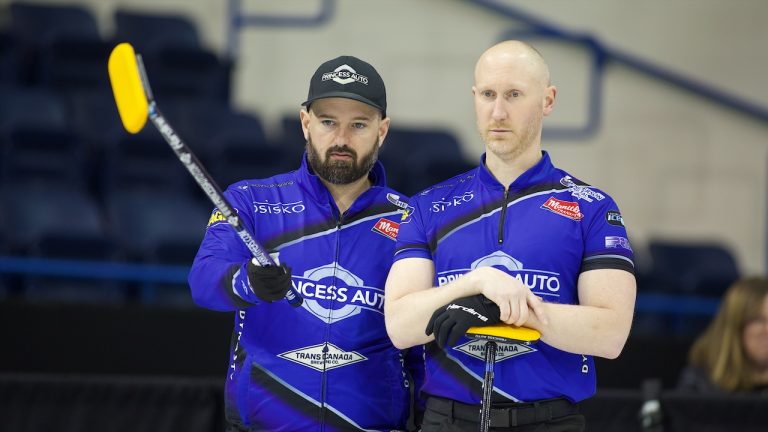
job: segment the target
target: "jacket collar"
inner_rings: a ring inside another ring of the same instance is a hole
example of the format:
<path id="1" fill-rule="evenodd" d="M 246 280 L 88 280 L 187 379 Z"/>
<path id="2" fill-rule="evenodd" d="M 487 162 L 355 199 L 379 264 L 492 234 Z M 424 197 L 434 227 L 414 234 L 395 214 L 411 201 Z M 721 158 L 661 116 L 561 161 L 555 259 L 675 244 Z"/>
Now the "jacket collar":
<path id="1" fill-rule="evenodd" d="M 555 168 L 551 162 L 549 155 L 546 151 L 542 151 L 542 157 L 536 164 L 524 172 L 508 186 L 510 190 L 520 190 L 544 182 Z M 500 183 L 487 168 L 486 163 L 486 155 L 484 152 L 481 157 L 481 161 L 479 169 L 479 180 L 490 189 L 497 189 L 504 190 L 505 186 Z"/>

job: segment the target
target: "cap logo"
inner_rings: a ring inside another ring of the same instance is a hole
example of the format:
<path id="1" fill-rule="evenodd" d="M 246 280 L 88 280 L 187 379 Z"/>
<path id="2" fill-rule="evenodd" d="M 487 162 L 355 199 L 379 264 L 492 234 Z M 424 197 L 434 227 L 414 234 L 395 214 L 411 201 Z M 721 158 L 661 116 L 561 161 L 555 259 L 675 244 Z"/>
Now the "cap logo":
<path id="1" fill-rule="evenodd" d="M 329 72 L 323 73 L 321 80 L 324 82 L 330 80 L 332 80 L 340 84 L 348 84 L 354 82 L 358 82 L 367 85 L 368 83 L 368 77 L 357 73 L 356 71 L 346 64 L 345 64 L 335 69 L 333 72 Z"/>

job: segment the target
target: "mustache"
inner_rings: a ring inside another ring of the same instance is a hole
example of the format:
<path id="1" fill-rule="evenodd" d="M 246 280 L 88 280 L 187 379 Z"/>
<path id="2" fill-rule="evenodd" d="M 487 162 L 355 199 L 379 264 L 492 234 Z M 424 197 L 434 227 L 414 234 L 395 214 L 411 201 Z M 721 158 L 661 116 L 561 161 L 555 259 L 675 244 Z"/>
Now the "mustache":
<path id="1" fill-rule="evenodd" d="M 353 149 L 346 145 L 342 145 L 344 146 L 334 146 L 330 148 L 326 151 L 326 157 L 330 156 L 332 152 L 333 153 L 344 153 L 349 154 L 356 159 L 357 155 L 356 153 Z"/>

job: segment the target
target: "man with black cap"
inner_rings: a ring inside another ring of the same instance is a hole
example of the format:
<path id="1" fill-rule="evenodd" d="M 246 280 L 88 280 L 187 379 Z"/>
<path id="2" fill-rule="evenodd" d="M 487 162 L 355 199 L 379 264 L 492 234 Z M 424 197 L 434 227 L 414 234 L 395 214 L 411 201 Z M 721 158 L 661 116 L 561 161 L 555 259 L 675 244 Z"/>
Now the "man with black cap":
<path id="1" fill-rule="evenodd" d="M 400 221 L 408 218 L 409 206 L 400 194 L 386 187 L 384 169 L 376 157 L 389 129 L 385 85 L 376 70 L 369 64 L 353 56 L 343 56 L 323 63 L 312 76 L 308 96 L 299 115 L 307 145 L 300 169 L 266 179 L 246 180 L 231 185 L 225 193 L 244 224 L 280 266 L 260 267 L 220 213 L 215 209 L 189 276 L 194 301 L 205 308 L 236 313 L 228 373 L 225 388 L 227 430 L 335 431 L 405 429 L 410 409 L 409 369 L 424 374 L 420 355 L 408 355 L 395 348 L 387 336 L 383 317 L 384 284 L 391 263 Z M 282 299 L 291 285 L 304 297 L 302 307 L 294 309 Z"/>

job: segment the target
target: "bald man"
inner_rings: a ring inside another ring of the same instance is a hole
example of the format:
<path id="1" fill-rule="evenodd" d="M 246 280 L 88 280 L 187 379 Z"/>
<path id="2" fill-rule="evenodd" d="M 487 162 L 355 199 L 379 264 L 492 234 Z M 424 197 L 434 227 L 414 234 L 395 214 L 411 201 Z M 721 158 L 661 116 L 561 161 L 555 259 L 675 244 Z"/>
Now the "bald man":
<path id="1" fill-rule="evenodd" d="M 422 391 L 427 398 L 427 411 L 422 426 L 424 432 L 478 429 L 484 367 L 483 342 L 465 338 L 467 328 L 504 322 L 539 329 L 541 340 L 531 345 L 500 344 L 496 363 L 491 426 L 494 430 L 527 431 L 546 423 L 548 431 L 583 431 L 585 418 L 578 414 L 577 402 L 594 395 L 596 384 L 593 357 L 617 358 L 625 343 L 630 329 L 636 290 L 633 255 L 618 206 L 606 193 L 555 167 L 541 144 L 542 122 L 554 109 L 557 91 L 550 81 L 549 68 L 540 53 L 522 41 L 505 41 L 486 50 L 476 64 L 473 94 L 477 127 L 486 149 L 477 168 L 433 186 L 413 198 L 401 222 L 395 256 L 385 287 L 385 320 L 389 336 L 397 348 L 426 344 L 426 379 Z"/>

